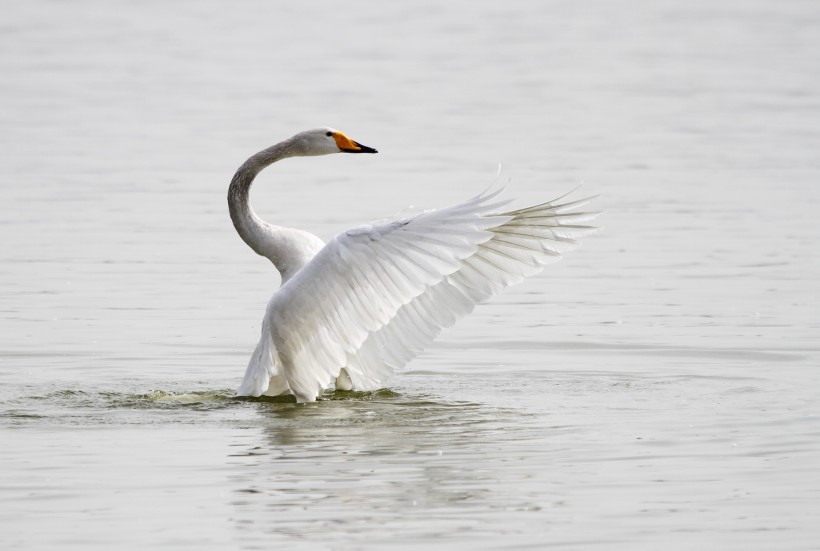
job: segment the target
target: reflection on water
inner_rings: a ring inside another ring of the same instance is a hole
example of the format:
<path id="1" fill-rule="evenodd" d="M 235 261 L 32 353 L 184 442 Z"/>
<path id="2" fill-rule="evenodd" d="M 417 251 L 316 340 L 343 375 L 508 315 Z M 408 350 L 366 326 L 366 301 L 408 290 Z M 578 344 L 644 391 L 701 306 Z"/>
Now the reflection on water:
<path id="1" fill-rule="evenodd" d="M 765 362 L 750 366 L 755 375 L 687 373 L 679 368 L 670 375 L 616 371 L 485 369 L 478 362 L 473 372 L 410 373 L 396 378 L 392 389 L 367 393 L 333 392 L 314 404 L 294 404 L 290 398 L 235 398 L 231 389 L 173 389 L 133 392 L 26 387 L 17 396 L 4 396 L 0 420 L 7 429 L 6 465 L 13 471 L 33 461 L 51 477 L 32 484 L 4 481 L 0 504 L 33 508 L 67 499 L 100 503 L 99 511 L 86 518 L 81 512 L 61 513 L 69 526 L 126 514 L 147 517 L 147 525 L 184 540 L 192 532 L 209 541 L 235 540 L 250 547 L 275 543 L 310 548 L 332 540 L 374 547 L 398 541 L 468 543 L 479 547 L 503 533 L 506 544 L 537 547 L 555 541 L 558 534 L 573 544 L 617 549 L 639 536 L 660 546 L 683 516 L 698 525 L 689 535 L 709 539 L 727 521 L 743 528 L 739 541 L 749 542 L 778 527 L 798 534 L 805 519 L 798 514 L 783 523 L 790 501 L 770 502 L 770 495 L 799 495 L 801 482 L 812 476 L 817 420 L 777 400 L 794 395 L 794 386 L 760 374 Z M 110 491 L 124 498 L 99 502 L 98 493 Z M 174 496 L 163 508 L 147 496 Z M 21 533 L 34 534 L 35 524 L 19 523 Z M 606 542 L 586 535 L 595 531 L 609 534 Z M 588 517 L 597 519 L 595 529 L 582 530 Z M 72 529 L 53 531 L 52 544 Z M 173 515 L 175 528 L 168 533 L 167 515 Z M 118 532 L 102 529 L 103 541 Z M 516 362 L 513 352 L 505 352 L 511 364 Z M 644 534 L 648 520 L 655 528 Z"/>
<path id="2" fill-rule="evenodd" d="M 320 542 L 324 533 L 360 541 L 391 537 L 476 539 L 498 527 L 496 521 L 482 525 L 481 517 L 498 512 L 511 532 L 517 529 L 510 513 L 541 510 L 544 487 L 534 492 L 527 482 L 533 476 L 521 464 L 531 440 L 541 438 L 543 429 L 535 416 L 520 410 L 471 403 L 439 402 L 427 397 L 390 395 L 349 402 L 345 396 L 306 407 L 290 407 L 272 403 L 259 410 L 263 420 L 261 439 L 238 436 L 235 455 L 244 467 L 233 477 L 237 495 L 233 502 L 238 523 L 262 523 L 265 532 L 284 541 L 303 539 L 309 534 Z"/>

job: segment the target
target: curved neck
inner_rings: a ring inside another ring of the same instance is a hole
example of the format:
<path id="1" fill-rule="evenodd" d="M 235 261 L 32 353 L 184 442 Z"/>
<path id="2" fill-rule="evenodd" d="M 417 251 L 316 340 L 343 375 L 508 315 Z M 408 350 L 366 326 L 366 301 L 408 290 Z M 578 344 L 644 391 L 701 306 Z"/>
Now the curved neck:
<path id="1" fill-rule="evenodd" d="M 229 212 L 234 226 L 240 236 L 257 254 L 271 258 L 270 246 L 273 238 L 272 231 L 278 228 L 262 221 L 253 210 L 250 204 L 249 194 L 252 183 L 260 171 L 276 161 L 299 154 L 291 138 L 263 150 L 249 158 L 242 164 L 233 177 L 229 186 L 228 197 Z"/>

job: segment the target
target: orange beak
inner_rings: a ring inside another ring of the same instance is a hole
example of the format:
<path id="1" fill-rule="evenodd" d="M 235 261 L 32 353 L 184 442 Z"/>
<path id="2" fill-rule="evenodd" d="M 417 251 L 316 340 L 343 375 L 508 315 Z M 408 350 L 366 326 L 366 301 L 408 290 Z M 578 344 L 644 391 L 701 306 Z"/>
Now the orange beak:
<path id="1" fill-rule="evenodd" d="M 337 131 L 332 134 L 333 137 L 341 152 L 356 153 L 377 153 L 376 149 L 360 144 L 352 140 L 342 133 Z"/>

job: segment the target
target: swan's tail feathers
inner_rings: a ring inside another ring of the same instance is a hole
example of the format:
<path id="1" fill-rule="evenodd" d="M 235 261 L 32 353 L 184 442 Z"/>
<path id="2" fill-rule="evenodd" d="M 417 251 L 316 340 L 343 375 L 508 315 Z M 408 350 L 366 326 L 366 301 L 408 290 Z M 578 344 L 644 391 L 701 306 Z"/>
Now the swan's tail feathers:
<path id="1" fill-rule="evenodd" d="M 260 339 L 251 357 L 242 383 L 237 392 L 237 396 L 248 396 L 257 397 L 262 395 L 277 396 L 289 392 L 289 387 L 277 368 L 275 350 L 273 346 L 269 323 L 265 318 Z"/>

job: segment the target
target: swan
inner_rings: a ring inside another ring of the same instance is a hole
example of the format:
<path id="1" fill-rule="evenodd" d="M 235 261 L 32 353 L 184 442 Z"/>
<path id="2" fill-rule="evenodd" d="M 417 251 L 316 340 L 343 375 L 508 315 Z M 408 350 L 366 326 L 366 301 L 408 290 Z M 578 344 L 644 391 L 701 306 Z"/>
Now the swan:
<path id="1" fill-rule="evenodd" d="M 229 213 L 237 233 L 254 252 L 269 259 L 281 275 L 281 284 L 268 303 L 262 323 L 261 337 L 251 356 L 237 396 L 294 394 L 298 403 L 312 402 L 334 383 L 338 390 L 374 390 L 382 387 L 388 376 L 422 351 L 440 332 L 492 295 L 540 271 L 545 262 L 557 259 L 582 236 L 597 228 L 578 223 L 594 218 L 599 213 L 575 211 L 594 197 L 571 201 L 560 198 L 518 210 L 498 211 L 507 201 L 494 200 L 504 189 L 490 189 L 462 203 L 444 208 L 355 227 L 337 235 L 327 244 L 309 232 L 268 224 L 259 218 L 250 205 L 249 192 L 255 176 L 266 167 L 285 158 L 340 153 L 362 154 L 378 152 L 331 128 L 320 128 L 301 132 L 248 158 L 233 175 L 228 192 Z"/>

